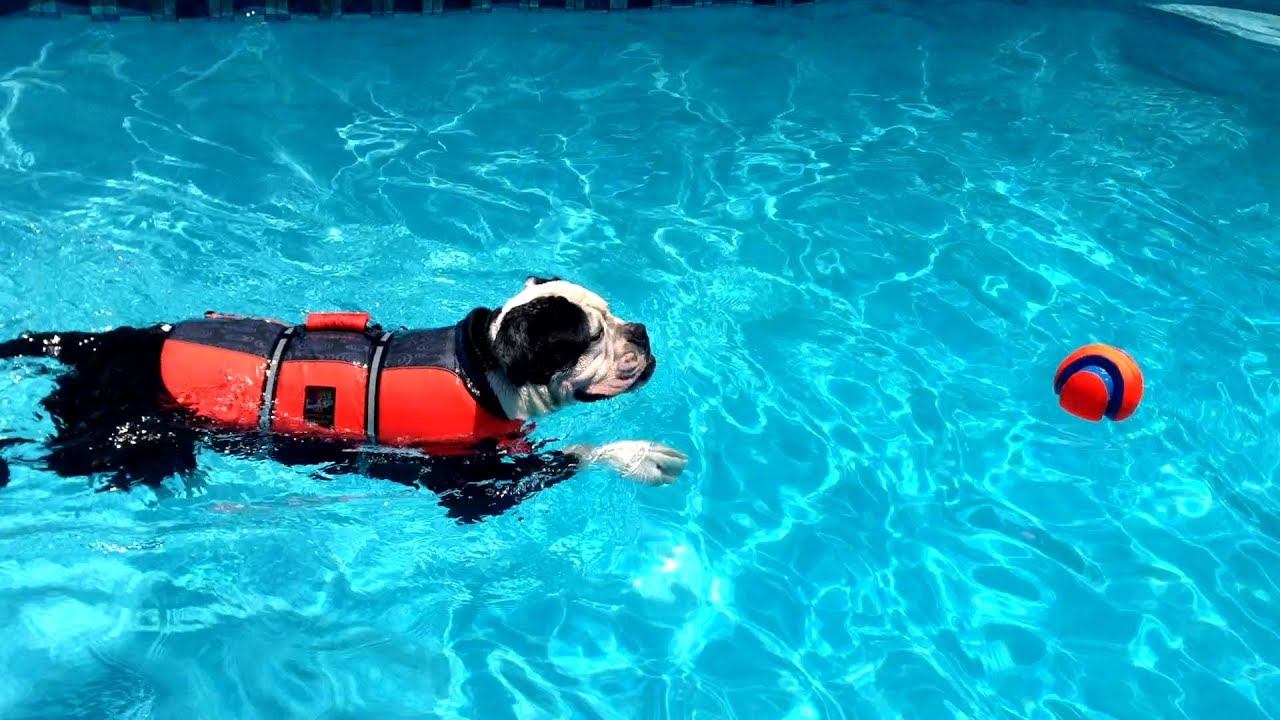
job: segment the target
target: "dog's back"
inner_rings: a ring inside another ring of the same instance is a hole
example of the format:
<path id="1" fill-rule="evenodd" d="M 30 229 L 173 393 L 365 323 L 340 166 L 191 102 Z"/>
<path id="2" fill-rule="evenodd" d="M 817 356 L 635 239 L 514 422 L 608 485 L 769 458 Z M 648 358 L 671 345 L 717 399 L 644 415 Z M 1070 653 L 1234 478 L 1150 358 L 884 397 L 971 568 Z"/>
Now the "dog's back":
<path id="1" fill-rule="evenodd" d="M 29 333 L 0 344 L 0 360 L 24 358 L 50 358 L 63 365 L 52 392 L 40 402 L 54 424 L 55 436 L 48 441 L 43 463 L 51 470 L 66 477 L 107 473 L 114 486 L 125 487 L 138 481 L 153 485 L 176 473 L 188 472 L 195 468 L 194 432 L 173 420 L 166 406 L 158 364 L 166 333 L 161 326 L 142 328 L 125 327 L 103 332 Z"/>
<path id="2" fill-rule="evenodd" d="M 171 400 L 163 382 L 160 364 L 169 326 L 144 328 L 122 328 L 101 333 L 70 332 L 26 334 L 0 344 L 0 361 L 28 358 L 49 358 L 63 364 L 51 393 L 41 403 L 56 427 L 41 464 L 64 477 L 106 476 L 108 482 L 98 490 L 127 489 L 138 484 L 155 487 L 174 476 L 192 479 L 201 443 L 221 452 L 264 456 L 285 464 L 319 466 L 331 474 L 357 472 L 411 486 L 424 487 L 436 494 L 452 518 L 471 523 L 512 508 L 534 493 L 571 476 L 577 462 L 562 453 L 531 453 L 509 456 L 492 453 L 427 459 L 421 456 L 374 453 L 368 456 L 352 454 L 346 446 L 320 440 L 274 438 L 270 443 L 250 433 L 209 435 Z M 8 466 L 0 459 L 0 488 L 8 481 Z M 24 440 L 0 439 L 0 449 Z"/>

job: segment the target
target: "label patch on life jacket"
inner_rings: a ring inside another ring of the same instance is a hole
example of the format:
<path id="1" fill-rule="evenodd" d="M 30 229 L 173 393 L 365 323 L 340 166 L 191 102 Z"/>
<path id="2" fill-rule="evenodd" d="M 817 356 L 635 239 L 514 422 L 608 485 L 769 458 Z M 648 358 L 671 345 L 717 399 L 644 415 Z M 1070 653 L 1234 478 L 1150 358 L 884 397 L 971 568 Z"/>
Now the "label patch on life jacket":
<path id="1" fill-rule="evenodd" d="M 333 428 L 336 414 L 336 388 L 324 386 L 306 386 L 305 391 L 304 418 L 306 422 L 328 428 Z"/>

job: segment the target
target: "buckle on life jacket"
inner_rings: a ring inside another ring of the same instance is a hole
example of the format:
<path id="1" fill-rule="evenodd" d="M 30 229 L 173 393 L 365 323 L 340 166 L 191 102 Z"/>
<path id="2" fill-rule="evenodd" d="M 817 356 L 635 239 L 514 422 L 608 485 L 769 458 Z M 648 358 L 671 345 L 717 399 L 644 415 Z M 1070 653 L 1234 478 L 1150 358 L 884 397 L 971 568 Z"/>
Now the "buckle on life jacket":
<path id="1" fill-rule="evenodd" d="M 307 315 L 304 328 L 309 331 L 342 331 L 365 332 L 369 329 L 371 317 L 368 312 L 315 312 Z"/>

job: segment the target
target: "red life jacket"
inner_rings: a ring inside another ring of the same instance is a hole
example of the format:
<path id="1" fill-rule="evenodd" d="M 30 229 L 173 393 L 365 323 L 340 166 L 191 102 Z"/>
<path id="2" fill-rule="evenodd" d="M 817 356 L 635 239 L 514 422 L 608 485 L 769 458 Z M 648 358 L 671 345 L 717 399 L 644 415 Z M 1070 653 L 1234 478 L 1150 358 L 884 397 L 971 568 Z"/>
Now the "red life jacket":
<path id="1" fill-rule="evenodd" d="M 508 419 L 487 380 L 481 341 L 489 311 L 478 308 L 455 327 L 387 332 L 370 323 L 368 313 L 317 313 L 309 315 L 304 326 L 289 326 L 277 321 L 212 314 L 173 326 L 161 351 L 162 382 L 176 404 L 219 428 L 408 447 L 430 448 L 433 452 L 466 452 L 493 440 L 500 446 L 521 441 L 523 421 Z"/>

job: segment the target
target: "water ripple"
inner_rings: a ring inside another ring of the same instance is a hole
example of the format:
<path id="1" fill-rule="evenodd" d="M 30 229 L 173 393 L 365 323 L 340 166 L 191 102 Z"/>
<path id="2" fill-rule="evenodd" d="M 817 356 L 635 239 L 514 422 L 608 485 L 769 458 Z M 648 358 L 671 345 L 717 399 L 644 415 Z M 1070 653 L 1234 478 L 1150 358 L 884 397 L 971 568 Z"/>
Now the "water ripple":
<path id="1" fill-rule="evenodd" d="M 291 317 L 316 308 L 369 309 L 385 324 L 441 325 L 515 290 L 528 272 L 560 274 L 599 288 L 622 313 L 647 320 L 664 366 L 642 396 L 549 419 L 543 432 L 588 442 L 645 436 L 686 448 L 693 460 L 680 485 L 653 493 L 591 471 L 486 524 L 458 528 L 431 497 L 355 478 L 320 483 L 301 471 L 207 455 L 198 482 L 157 493 L 103 494 L 49 477 L 12 447 L 13 481 L 0 495 L 0 661 L 3 717 L 269 717 L 1164 718 L 1273 718 L 1280 695 L 1280 638 L 1271 619 L 1280 588 L 1280 451 L 1270 437 L 1280 411 L 1273 333 L 1280 317 L 1274 236 L 1280 196 L 1280 57 L 1257 36 L 1266 18 L 1218 11 L 978 2 L 911 7 L 831 3 L 783 11 L 403 17 L 386 24 L 58 25 L 10 19 L 0 53 L 0 329 L 103 327 L 181 317 L 213 309 Z M 1081 424 L 1057 409 L 1048 380 L 1063 355 L 1091 340 L 1123 345 L 1143 362 L 1149 396 L 1125 424 Z M 0 384 L 0 434 L 42 437 L 52 430 L 37 401 L 51 381 L 33 365 L 15 365 Z"/>

